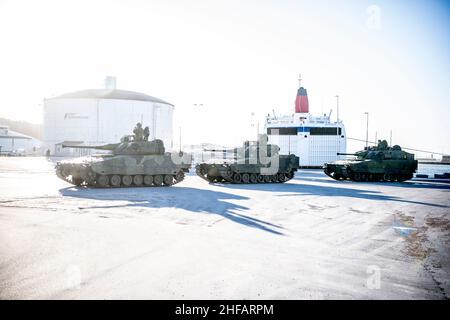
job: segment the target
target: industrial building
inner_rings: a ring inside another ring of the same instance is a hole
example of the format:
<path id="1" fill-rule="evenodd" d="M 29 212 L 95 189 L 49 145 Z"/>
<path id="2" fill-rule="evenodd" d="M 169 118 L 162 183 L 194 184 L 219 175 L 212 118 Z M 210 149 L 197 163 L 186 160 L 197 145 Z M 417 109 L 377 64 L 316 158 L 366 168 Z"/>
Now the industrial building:
<path id="1" fill-rule="evenodd" d="M 122 136 L 131 134 L 133 129 L 137 122 L 141 122 L 144 127 L 148 126 L 150 130 L 150 139 L 158 138 L 164 141 L 166 149 L 171 149 L 173 145 L 172 133 L 173 125 L 173 105 L 160 99 L 141 93 L 116 89 L 116 79 L 108 76 L 105 81 L 105 88 L 85 90 L 68 93 L 44 100 L 43 141 L 44 139 L 45 150 L 50 150 L 50 155 L 65 156 L 77 156 L 87 154 L 90 150 L 62 148 L 62 145 L 99 145 L 119 142 Z"/>
<path id="2" fill-rule="evenodd" d="M 7 155 L 25 155 L 32 154 L 37 152 L 41 145 L 41 141 L 34 138 L 9 129 L 9 127 L 5 125 L 0 125 L 0 154 Z"/>

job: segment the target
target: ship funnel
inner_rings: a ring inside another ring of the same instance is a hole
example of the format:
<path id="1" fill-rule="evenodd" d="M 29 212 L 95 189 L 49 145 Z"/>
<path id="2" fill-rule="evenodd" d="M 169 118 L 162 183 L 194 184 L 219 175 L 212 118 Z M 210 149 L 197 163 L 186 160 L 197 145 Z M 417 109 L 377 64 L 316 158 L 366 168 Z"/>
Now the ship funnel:
<path id="1" fill-rule="evenodd" d="M 309 113 L 309 104 L 308 100 L 307 91 L 304 87 L 300 87 L 297 92 L 297 96 L 295 102 L 295 113 Z"/>

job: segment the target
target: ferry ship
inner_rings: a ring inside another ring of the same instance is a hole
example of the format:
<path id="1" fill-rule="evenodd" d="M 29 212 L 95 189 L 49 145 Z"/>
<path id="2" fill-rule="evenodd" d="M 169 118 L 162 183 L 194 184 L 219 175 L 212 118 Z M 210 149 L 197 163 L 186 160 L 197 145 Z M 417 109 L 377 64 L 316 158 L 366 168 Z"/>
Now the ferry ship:
<path id="1" fill-rule="evenodd" d="M 266 119 L 264 129 L 268 136 L 270 143 L 277 144 L 280 148 L 280 154 L 296 154 L 300 159 L 300 166 L 304 168 L 321 168 L 324 163 L 338 160 L 343 158 L 336 153 L 346 153 L 346 135 L 344 123 L 338 119 L 335 123 L 331 121 L 331 111 L 329 115 L 315 116 L 309 113 L 309 104 L 307 90 L 301 86 L 301 79 L 299 79 L 300 83 L 295 102 L 295 113 L 279 117 L 274 115 L 272 116 L 268 115 Z"/>

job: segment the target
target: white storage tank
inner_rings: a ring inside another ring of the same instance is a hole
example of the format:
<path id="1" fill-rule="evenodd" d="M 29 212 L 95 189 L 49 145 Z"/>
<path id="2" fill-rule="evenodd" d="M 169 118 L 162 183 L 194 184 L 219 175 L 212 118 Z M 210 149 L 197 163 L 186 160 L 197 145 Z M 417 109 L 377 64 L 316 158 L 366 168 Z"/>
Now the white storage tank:
<path id="1" fill-rule="evenodd" d="M 150 139 L 158 138 L 164 141 L 166 149 L 170 150 L 173 146 L 172 132 L 173 128 L 173 105 L 160 99 L 141 93 L 115 89 L 115 79 L 107 78 L 106 83 L 106 89 L 100 89 L 84 90 L 65 94 L 44 100 L 44 129 L 43 134 L 45 150 L 50 150 L 50 155 L 71 156 L 77 156 L 87 154 L 89 150 L 62 148 L 62 144 L 73 145 L 98 145 L 119 142 L 122 136 L 131 134 L 137 122 L 141 122 L 143 127 L 148 126 L 150 130 Z"/>

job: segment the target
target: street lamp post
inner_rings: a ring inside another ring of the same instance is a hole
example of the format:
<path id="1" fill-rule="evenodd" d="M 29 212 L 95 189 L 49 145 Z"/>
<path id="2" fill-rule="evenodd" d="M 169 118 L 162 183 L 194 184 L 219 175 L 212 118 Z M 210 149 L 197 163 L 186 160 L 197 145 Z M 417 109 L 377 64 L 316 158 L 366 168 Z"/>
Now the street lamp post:
<path id="1" fill-rule="evenodd" d="M 369 113 L 367 112 L 365 112 L 366 116 L 366 122 L 367 120 L 366 125 L 366 149 L 368 146 L 368 135 L 369 119 Z"/>
<path id="2" fill-rule="evenodd" d="M 339 122 L 339 95 L 334 96 L 336 97 L 337 103 L 337 122 Z"/>
<path id="3" fill-rule="evenodd" d="M 256 139 L 257 139 L 259 132 L 259 122 L 257 122 L 256 117 L 256 116 L 255 112 L 251 112 L 251 126 L 252 128 L 256 127 Z M 256 126 L 255 124 L 256 121 Z"/>
<path id="4" fill-rule="evenodd" d="M 179 128 L 179 151 L 180 153 L 182 149 L 181 144 L 182 143 L 181 140 L 182 142 L 181 138 L 182 140 L 181 131 L 181 125 Z"/>

